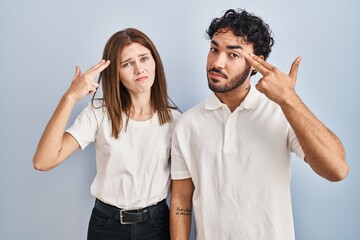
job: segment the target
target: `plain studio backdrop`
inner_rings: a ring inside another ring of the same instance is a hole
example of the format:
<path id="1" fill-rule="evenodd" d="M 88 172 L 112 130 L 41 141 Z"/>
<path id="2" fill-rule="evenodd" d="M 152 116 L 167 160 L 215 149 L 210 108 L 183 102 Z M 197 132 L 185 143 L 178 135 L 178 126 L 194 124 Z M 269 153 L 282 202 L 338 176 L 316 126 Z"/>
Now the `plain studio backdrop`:
<path id="1" fill-rule="evenodd" d="M 93 144 L 84 151 L 79 151 L 59 166 L 48 172 L 40 172 L 33 169 L 32 158 L 43 130 L 63 94 L 70 84 L 77 64 L 84 71 L 100 60 L 105 43 L 114 32 L 129 27 L 139 28 L 151 38 L 157 47 L 163 60 L 167 78 L 169 95 L 178 106 L 185 111 L 209 95 L 205 71 L 206 59 L 210 44 L 205 37 L 205 31 L 213 18 L 218 17 L 228 8 L 242 8 L 261 16 L 271 27 L 276 42 L 268 61 L 283 71 L 288 72 L 291 64 L 298 55 L 303 57 L 298 74 L 297 91 L 307 105 L 328 127 L 336 133 L 344 144 L 351 169 L 347 178 L 341 182 L 331 183 L 319 177 L 300 159 L 293 157 L 292 182 L 293 211 L 297 240 L 341 240 L 360 239 L 360 184 L 359 141 L 360 81 L 358 72 L 360 68 L 360 2 L 356 0 L 339 1 L 331 0 L 304 1 L 270 0 L 221 1 L 197 0 L 168 1 L 162 0 L 113 1 L 73 0 L 54 1 L 40 0 L 0 0 L 0 26 L 1 120 L 0 129 L 1 137 L 0 148 L 0 239 L 69 240 L 86 239 L 87 226 L 94 200 L 90 193 L 90 186 L 95 174 L 95 161 Z M 76 105 L 70 120 L 70 124 L 91 98 L 87 97 Z M 256 84 L 260 74 L 251 81 Z"/>

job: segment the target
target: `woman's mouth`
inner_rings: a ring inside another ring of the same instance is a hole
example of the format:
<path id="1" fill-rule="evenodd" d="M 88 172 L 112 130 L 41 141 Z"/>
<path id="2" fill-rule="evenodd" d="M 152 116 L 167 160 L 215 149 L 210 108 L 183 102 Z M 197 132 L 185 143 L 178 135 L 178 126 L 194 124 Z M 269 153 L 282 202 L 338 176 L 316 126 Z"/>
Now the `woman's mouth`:
<path id="1" fill-rule="evenodd" d="M 136 78 L 135 81 L 144 81 L 149 77 L 145 76 L 143 76 Z"/>

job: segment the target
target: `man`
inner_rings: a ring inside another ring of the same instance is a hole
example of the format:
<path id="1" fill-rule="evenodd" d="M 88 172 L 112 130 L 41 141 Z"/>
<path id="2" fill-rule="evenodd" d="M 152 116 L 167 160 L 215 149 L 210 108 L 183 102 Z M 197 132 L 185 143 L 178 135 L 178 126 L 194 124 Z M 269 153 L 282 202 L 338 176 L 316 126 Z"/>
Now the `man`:
<path id="1" fill-rule="evenodd" d="M 287 75 L 265 61 L 271 51 L 273 42 L 268 25 L 260 18 L 243 10 L 229 10 L 220 18 L 214 19 L 207 31 L 211 44 L 207 60 L 207 75 L 209 87 L 213 92 L 207 99 L 183 114 L 178 121 L 173 135 L 171 172 L 173 181 L 172 185 L 170 223 L 172 239 L 189 239 L 192 207 L 193 205 L 197 239 L 246 239 L 259 240 L 263 239 L 288 240 L 294 239 L 294 232 L 291 205 L 290 184 L 290 160 L 292 152 L 309 164 L 317 174 L 331 181 L 339 181 L 347 175 L 349 168 L 345 160 L 345 152 L 338 138 L 318 120 L 304 104 L 294 90 L 300 58 L 295 59 Z M 250 85 L 250 77 L 258 71 L 263 76 L 255 86 Z"/>

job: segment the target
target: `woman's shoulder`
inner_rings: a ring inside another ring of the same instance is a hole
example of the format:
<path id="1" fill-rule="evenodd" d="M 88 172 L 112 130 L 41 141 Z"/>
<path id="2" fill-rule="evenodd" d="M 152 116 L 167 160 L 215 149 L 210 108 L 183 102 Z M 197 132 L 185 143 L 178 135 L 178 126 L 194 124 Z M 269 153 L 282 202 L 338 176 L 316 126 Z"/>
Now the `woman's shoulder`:
<path id="1" fill-rule="evenodd" d="M 91 101 L 90 101 L 85 108 L 86 110 L 91 112 L 97 117 L 104 116 L 106 112 L 106 108 L 104 104 L 103 100 L 99 99 L 95 99 Z"/>
<path id="2" fill-rule="evenodd" d="M 90 101 L 88 105 L 89 105 L 95 109 L 103 108 L 105 105 L 104 106 L 104 101 L 101 99 L 94 99 Z"/>

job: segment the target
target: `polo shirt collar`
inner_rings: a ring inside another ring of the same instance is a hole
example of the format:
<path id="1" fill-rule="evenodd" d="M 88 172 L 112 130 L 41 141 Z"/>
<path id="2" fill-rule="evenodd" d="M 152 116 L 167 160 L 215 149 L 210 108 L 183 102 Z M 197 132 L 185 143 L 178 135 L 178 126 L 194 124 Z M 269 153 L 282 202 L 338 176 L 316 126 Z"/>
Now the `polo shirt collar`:
<path id="1" fill-rule="evenodd" d="M 262 94 L 257 90 L 255 86 L 251 85 L 250 91 L 249 92 L 243 101 L 238 108 L 243 109 L 252 109 L 257 107 L 260 101 Z M 215 110 L 221 108 L 224 104 L 218 98 L 213 91 L 210 95 L 205 101 L 205 109 L 208 110 Z"/>

